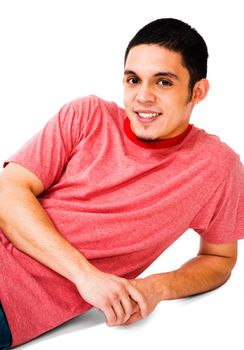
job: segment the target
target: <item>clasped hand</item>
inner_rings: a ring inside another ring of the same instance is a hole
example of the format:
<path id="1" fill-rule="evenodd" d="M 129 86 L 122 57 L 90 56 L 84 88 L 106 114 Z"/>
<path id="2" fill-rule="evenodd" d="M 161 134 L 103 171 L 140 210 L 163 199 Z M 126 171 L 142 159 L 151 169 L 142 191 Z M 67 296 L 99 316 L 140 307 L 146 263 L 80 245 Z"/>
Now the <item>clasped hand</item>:
<path id="1" fill-rule="evenodd" d="M 106 318 L 107 325 L 111 326 L 126 325 L 134 322 L 149 315 L 156 306 L 157 302 L 152 303 L 150 302 L 151 298 L 147 298 L 148 283 L 145 283 L 145 279 L 135 280 L 129 280 L 112 275 L 101 271 L 94 267 L 92 267 L 86 277 L 81 279 L 76 284 L 78 290 L 83 299 L 90 304 L 102 311 Z"/>

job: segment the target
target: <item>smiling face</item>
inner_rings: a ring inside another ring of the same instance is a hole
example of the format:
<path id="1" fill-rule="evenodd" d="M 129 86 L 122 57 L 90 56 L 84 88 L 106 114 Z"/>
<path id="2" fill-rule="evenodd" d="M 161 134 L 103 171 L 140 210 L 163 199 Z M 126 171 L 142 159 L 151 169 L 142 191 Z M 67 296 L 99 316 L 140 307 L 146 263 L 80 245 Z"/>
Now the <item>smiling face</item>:
<path id="1" fill-rule="evenodd" d="M 190 97 L 189 86 L 190 79 L 188 71 L 182 64 L 181 55 L 177 53 L 154 44 L 142 44 L 132 48 L 129 52 L 125 65 L 124 80 L 124 102 L 126 114 L 130 120 L 132 130 L 138 138 L 144 141 L 154 141 L 177 136 L 187 128 L 192 110 L 195 104 L 199 102 L 206 96 L 208 89 L 208 83 L 206 79 L 201 80 L 195 84 L 192 95 Z"/>

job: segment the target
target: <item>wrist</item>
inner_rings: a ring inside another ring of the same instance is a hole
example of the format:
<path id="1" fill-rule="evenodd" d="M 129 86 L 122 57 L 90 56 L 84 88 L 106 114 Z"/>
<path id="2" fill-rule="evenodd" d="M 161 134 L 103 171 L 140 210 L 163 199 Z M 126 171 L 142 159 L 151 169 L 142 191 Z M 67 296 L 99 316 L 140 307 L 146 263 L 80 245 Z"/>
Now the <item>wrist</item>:
<path id="1" fill-rule="evenodd" d="M 150 276 L 151 280 L 152 285 L 153 283 L 154 292 L 157 296 L 160 301 L 165 300 L 171 300 L 176 298 L 173 281 L 176 277 L 175 276 L 175 270 L 171 272 L 155 274 Z"/>
<path id="2" fill-rule="evenodd" d="M 90 275 L 95 268 L 84 256 L 80 254 L 71 267 L 70 266 L 69 273 L 69 280 L 76 285 L 81 283 L 87 281 L 88 276 Z"/>

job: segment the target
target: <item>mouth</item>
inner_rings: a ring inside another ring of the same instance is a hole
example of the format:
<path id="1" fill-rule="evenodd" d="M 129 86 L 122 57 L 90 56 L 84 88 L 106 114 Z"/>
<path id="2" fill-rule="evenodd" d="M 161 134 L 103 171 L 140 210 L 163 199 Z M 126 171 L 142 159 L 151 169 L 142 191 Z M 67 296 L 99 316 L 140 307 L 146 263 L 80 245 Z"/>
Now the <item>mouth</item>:
<path id="1" fill-rule="evenodd" d="M 140 122 L 147 123 L 155 121 L 161 114 L 162 113 L 152 112 L 148 112 L 144 111 L 142 112 L 135 112 L 137 116 L 137 118 Z"/>

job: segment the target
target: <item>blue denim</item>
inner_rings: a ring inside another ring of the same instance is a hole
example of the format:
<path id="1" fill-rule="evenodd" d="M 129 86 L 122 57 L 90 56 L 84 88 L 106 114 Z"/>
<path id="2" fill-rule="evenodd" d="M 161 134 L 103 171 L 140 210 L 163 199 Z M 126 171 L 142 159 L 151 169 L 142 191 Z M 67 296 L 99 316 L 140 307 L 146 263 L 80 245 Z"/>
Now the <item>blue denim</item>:
<path id="1" fill-rule="evenodd" d="M 10 329 L 2 306 L 0 302 L 0 349 L 3 350 L 8 350 L 12 343 L 12 337 Z"/>

